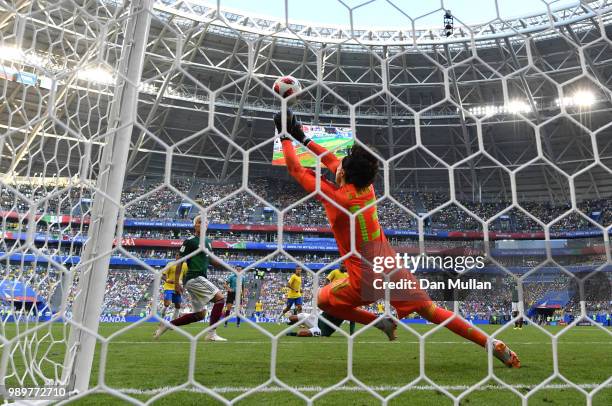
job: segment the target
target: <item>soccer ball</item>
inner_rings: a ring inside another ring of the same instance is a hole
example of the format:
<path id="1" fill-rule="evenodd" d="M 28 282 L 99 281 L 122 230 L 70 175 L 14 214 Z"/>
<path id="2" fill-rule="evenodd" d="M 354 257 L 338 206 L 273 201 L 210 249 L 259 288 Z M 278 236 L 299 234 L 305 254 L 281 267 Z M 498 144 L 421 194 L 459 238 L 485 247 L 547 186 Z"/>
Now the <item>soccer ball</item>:
<path id="1" fill-rule="evenodd" d="M 278 78 L 274 83 L 273 90 L 282 97 L 286 98 L 300 91 L 301 87 L 300 82 L 295 78 L 291 76 L 284 76 Z"/>

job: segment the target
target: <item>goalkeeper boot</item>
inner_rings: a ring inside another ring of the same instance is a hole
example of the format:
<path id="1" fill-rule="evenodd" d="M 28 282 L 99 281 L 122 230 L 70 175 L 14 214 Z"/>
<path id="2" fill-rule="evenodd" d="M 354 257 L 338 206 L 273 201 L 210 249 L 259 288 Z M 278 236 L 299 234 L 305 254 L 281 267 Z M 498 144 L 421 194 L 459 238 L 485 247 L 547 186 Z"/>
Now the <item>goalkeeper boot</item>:
<path id="1" fill-rule="evenodd" d="M 160 324 L 154 333 L 153 337 L 156 341 L 158 339 L 169 329 L 165 324 L 161 323 Z"/>
<path id="2" fill-rule="evenodd" d="M 386 334 L 389 339 L 389 341 L 393 341 L 397 339 L 397 333 L 396 335 L 397 326 L 396 322 L 390 318 L 386 318 L 379 321 L 375 324 L 375 327 L 381 330 Z"/>
<path id="3" fill-rule="evenodd" d="M 521 364 L 519 359 L 515 352 L 511 351 L 507 345 L 500 340 L 493 340 L 493 355 L 505 364 L 508 368 L 520 368 Z"/>
<path id="4" fill-rule="evenodd" d="M 228 341 L 228 340 L 220 336 L 214 331 L 208 333 L 205 338 L 205 341 L 210 341 L 223 342 Z"/>

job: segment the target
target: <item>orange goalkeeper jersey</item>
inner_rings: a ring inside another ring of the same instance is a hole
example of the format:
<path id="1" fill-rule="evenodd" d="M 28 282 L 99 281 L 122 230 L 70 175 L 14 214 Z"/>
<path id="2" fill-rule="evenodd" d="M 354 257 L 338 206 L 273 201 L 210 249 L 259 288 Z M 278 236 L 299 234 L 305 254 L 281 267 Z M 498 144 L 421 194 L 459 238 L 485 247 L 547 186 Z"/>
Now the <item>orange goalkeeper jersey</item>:
<path id="1" fill-rule="evenodd" d="M 379 223 L 376 206 L 376 198 L 372 184 L 363 192 L 359 193 L 351 183 L 341 187 L 321 177 L 320 182 L 320 191 L 317 197 L 323 204 L 338 247 L 340 257 L 351 251 L 351 234 L 350 217 L 329 200 L 351 213 L 355 213 L 367 206 L 367 208 L 355 216 L 355 249 L 358 250 L 364 243 L 380 241 L 386 243 L 386 238 Z M 285 159 L 290 175 L 295 178 L 306 191 L 310 193 L 316 190 L 316 175 L 314 171 L 301 166 L 291 140 L 284 140 L 282 144 Z M 322 163 L 335 174 L 340 162 L 333 154 L 314 142 L 310 142 L 307 147 L 321 158 Z M 356 272 L 360 265 L 359 257 L 351 255 L 345 262 L 350 275 Z M 360 279 L 355 279 L 351 284 L 358 283 Z"/>

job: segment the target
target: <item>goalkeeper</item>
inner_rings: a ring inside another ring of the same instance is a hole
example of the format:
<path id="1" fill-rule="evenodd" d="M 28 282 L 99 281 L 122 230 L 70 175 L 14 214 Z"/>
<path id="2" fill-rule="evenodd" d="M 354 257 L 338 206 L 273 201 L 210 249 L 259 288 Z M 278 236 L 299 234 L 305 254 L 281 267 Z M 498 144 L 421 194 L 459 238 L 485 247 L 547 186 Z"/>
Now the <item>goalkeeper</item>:
<path id="1" fill-rule="evenodd" d="M 341 258 L 351 253 L 344 262 L 350 277 L 327 285 L 320 290 L 317 303 L 324 312 L 337 318 L 367 324 L 374 323 L 377 319 L 376 315 L 361 308 L 374 302 L 383 297 L 384 291 L 375 289 L 375 280 L 384 274 L 374 274 L 371 265 L 375 257 L 395 257 L 395 252 L 390 246 L 378 221 L 373 183 L 378 170 L 378 160 L 364 148 L 356 143 L 341 161 L 324 148 L 307 138 L 293 113 L 288 110 L 286 116 L 286 132 L 283 132 L 283 120 L 280 112 L 274 115 L 275 125 L 281 139 L 285 161 L 290 175 L 309 193 L 316 191 L 316 172 L 301 166 L 291 140 L 286 133 L 320 157 L 322 162 L 335 176 L 335 183 L 321 177 L 317 196 L 324 206 Z M 446 322 L 445 327 L 457 334 L 483 347 L 487 344 L 488 336 L 451 311 L 437 307 L 422 289 L 406 289 L 392 292 L 391 302 L 400 320 L 415 311 L 428 321 L 438 324 Z M 508 367 L 520 367 L 520 360 L 501 340 L 493 340 L 493 354 Z M 387 317 L 375 323 L 376 327 L 381 330 L 392 340 L 396 339 L 397 324 Z M 415 280 L 414 275 L 407 270 L 386 268 L 384 272 L 393 279 Z M 351 219 L 347 212 L 355 214 L 354 228 L 355 246 L 360 255 L 355 255 L 351 247 Z"/>

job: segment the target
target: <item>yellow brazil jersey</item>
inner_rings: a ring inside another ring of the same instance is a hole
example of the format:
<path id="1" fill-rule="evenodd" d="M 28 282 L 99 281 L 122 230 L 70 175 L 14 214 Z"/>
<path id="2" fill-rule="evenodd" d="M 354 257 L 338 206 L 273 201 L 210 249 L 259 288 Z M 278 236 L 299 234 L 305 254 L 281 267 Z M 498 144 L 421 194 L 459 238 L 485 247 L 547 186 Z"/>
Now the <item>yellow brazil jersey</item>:
<path id="1" fill-rule="evenodd" d="M 174 265 L 169 268 L 163 271 L 163 274 L 166 278 L 163 287 L 164 290 L 175 290 L 175 283 L 174 281 L 176 269 L 176 265 Z M 186 262 L 183 262 L 180 276 L 181 280 L 182 280 L 186 271 L 188 270 L 188 266 Z"/>
<path id="2" fill-rule="evenodd" d="M 259 302 L 256 302 L 255 307 L 255 311 L 257 312 L 261 312 L 263 309 L 263 303 Z"/>
<path id="3" fill-rule="evenodd" d="M 328 274 L 326 278 L 332 283 L 338 280 L 344 279 L 348 277 L 348 273 L 344 273 L 339 270 L 340 269 L 335 269 Z"/>
<path id="4" fill-rule="evenodd" d="M 288 290 L 287 297 L 291 299 L 294 298 L 298 298 L 302 296 L 301 289 L 301 277 L 296 275 L 297 274 L 292 274 L 292 275 L 289 280 L 288 285 L 292 288 Z"/>
<path id="5" fill-rule="evenodd" d="M 384 304 L 379 302 L 377 305 L 377 309 L 378 313 L 384 313 Z"/>

